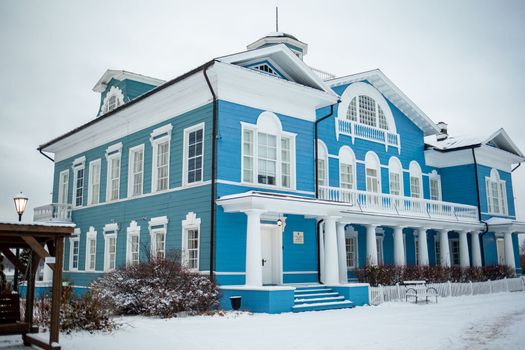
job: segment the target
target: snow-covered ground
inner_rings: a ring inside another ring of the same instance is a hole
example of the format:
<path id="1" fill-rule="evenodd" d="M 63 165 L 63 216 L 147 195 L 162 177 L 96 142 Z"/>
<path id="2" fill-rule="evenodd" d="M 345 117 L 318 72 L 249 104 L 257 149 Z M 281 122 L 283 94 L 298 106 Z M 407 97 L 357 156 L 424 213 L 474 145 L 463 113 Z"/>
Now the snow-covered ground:
<path id="1" fill-rule="evenodd" d="M 124 324 L 120 329 L 110 334 L 96 334 L 80 333 L 60 336 L 63 349 L 99 350 L 142 349 L 247 349 L 251 350 L 262 349 L 417 349 L 525 349 L 525 292 L 516 292 L 487 295 L 441 298 L 438 304 L 427 304 L 387 303 L 377 306 L 318 312 L 292 313 L 276 315 L 237 313 L 229 313 L 225 316 L 188 317 L 165 320 L 139 317 L 127 317 L 120 319 Z M 20 337 L 0 337 L 0 349 L 28 349 L 20 344 Z"/>

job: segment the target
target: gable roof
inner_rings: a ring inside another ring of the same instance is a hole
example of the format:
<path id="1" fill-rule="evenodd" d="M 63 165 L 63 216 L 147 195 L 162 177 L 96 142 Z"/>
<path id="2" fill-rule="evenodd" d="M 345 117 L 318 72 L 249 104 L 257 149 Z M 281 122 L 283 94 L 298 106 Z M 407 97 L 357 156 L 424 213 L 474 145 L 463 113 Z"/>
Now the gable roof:
<path id="1" fill-rule="evenodd" d="M 425 138 L 425 144 L 442 151 L 452 150 L 456 150 L 469 147 L 486 145 L 494 147 L 515 155 L 522 158 L 525 158 L 524 154 L 522 152 L 511 139 L 507 133 L 502 127 L 495 132 L 486 137 L 476 137 L 454 136 L 450 136 L 444 140 L 438 141 L 435 137 L 431 136 Z"/>
<path id="2" fill-rule="evenodd" d="M 104 91 L 107 85 L 111 79 L 115 79 L 121 81 L 125 79 L 128 79 L 141 82 L 149 85 L 158 86 L 166 82 L 163 80 L 147 76 L 123 70 L 114 70 L 108 69 L 97 82 L 92 90 L 96 92 L 100 92 Z"/>
<path id="3" fill-rule="evenodd" d="M 258 61 L 267 60 L 274 62 L 281 68 L 282 72 L 294 82 L 306 86 L 325 92 L 333 96 L 338 96 L 332 89 L 299 58 L 284 44 L 277 44 L 253 50 L 246 51 L 216 58 L 217 61 L 230 64 L 244 66 Z"/>
<path id="4" fill-rule="evenodd" d="M 423 131 L 425 136 L 439 133 L 439 129 L 437 125 L 407 96 L 379 69 L 376 69 L 364 72 L 328 80 L 326 81 L 332 88 L 343 85 L 366 80 L 371 84 Z"/>

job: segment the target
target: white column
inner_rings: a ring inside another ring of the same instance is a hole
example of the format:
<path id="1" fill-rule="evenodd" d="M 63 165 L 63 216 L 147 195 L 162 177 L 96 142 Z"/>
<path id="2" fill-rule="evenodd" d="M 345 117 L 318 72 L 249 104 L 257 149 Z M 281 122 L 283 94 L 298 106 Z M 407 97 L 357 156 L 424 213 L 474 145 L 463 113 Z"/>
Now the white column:
<path id="1" fill-rule="evenodd" d="M 462 268 L 466 268 L 470 267 L 470 261 L 468 248 L 467 233 L 466 231 L 460 231 L 458 232 L 459 236 L 459 240 L 460 258 L 460 267 Z"/>
<path id="2" fill-rule="evenodd" d="M 260 217 L 263 211 L 254 209 L 255 210 L 249 210 L 244 213 L 247 215 L 247 228 L 246 232 L 247 236 L 246 241 L 246 264 L 245 285 L 257 287 L 258 286 L 262 286 L 262 263 L 261 240 L 261 232 Z"/>
<path id="3" fill-rule="evenodd" d="M 325 233 L 324 226 L 324 222 L 320 224 L 319 239 L 319 259 L 320 277 L 320 281 L 321 283 L 325 283 L 325 251 L 324 236 L 325 238 L 324 231 Z"/>
<path id="4" fill-rule="evenodd" d="M 397 226 L 393 228 L 394 251 L 394 262 L 395 266 L 404 266 L 406 265 L 405 258 L 405 251 L 403 237 L 403 227 Z"/>
<path id="5" fill-rule="evenodd" d="M 422 266 L 428 266 L 429 264 L 428 246 L 427 237 L 427 229 L 425 228 L 419 228 L 417 229 L 418 235 L 418 241 L 419 261 L 419 265 Z"/>
<path id="6" fill-rule="evenodd" d="M 440 252 L 441 260 L 440 262 L 442 267 L 449 267 L 451 266 L 450 253 L 448 235 L 448 230 L 446 229 L 441 229 L 440 231 L 439 229 L 440 235 Z"/>
<path id="7" fill-rule="evenodd" d="M 477 267 L 481 267 L 482 265 L 481 253 L 480 244 L 479 232 L 475 231 L 471 231 L 471 239 L 472 261 L 472 266 Z"/>
<path id="8" fill-rule="evenodd" d="M 378 264 L 377 250 L 376 231 L 376 225 L 365 225 L 366 229 L 366 248 L 367 254 L 366 259 L 367 265 L 372 266 L 377 266 Z"/>
<path id="9" fill-rule="evenodd" d="M 515 260 L 513 244 L 512 239 L 512 232 L 504 232 L 504 237 L 505 257 L 505 264 L 513 269 L 515 269 Z"/>
<path id="10" fill-rule="evenodd" d="M 339 268 L 338 255 L 336 225 L 336 217 L 326 217 L 324 222 L 325 226 L 325 236 L 324 240 L 325 250 L 325 276 L 324 283 L 330 285 L 339 283 Z"/>
<path id="11" fill-rule="evenodd" d="M 346 249 L 345 228 L 345 224 L 341 223 L 337 223 L 337 238 L 338 252 L 339 278 L 339 282 L 345 284 L 348 282 L 347 267 L 347 253 Z"/>

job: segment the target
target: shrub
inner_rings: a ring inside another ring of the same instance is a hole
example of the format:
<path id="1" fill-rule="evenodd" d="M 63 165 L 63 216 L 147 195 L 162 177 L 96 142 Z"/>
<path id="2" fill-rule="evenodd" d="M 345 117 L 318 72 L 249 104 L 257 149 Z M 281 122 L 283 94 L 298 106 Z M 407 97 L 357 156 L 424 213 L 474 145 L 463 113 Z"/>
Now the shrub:
<path id="1" fill-rule="evenodd" d="M 470 281 L 474 282 L 500 279 L 514 276 L 514 270 L 507 266 L 490 266 L 462 268 L 456 266 L 452 267 L 430 266 L 409 266 L 401 267 L 389 265 L 382 265 L 380 266 L 369 266 L 355 271 L 359 281 L 368 283 L 373 286 L 382 285 L 392 285 L 410 280 L 424 280 L 430 283 L 443 283 L 448 281 L 455 282 L 466 282 Z"/>
<path id="2" fill-rule="evenodd" d="M 152 259 L 148 262 L 141 263 L 107 273 L 91 285 L 92 292 L 104 305 L 118 314 L 172 317 L 180 312 L 201 313 L 211 310 L 218 304 L 219 291 L 215 283 L 207 277 L 191 271 L 181 265 L 177 256 L 164 259 Z"/>
<path id="3" fill-rule="evenodd" d="M 85 330 L 91 333 L 95 331 L 110 331 L 114 329 L 118 326 L 111 317 L 111 312 L 104 307 L 101 303 L 88 292 L 81 297 L 75 296 L 70 287 L 64 287 L 61 300 L 60 315 L 60 330 L 69 333 L 73 331 Z M 34 313 L 34 324 L 46 329 L 49 327 L 51 312 L 51 298 L 43 298 L 35 302 Z"/>

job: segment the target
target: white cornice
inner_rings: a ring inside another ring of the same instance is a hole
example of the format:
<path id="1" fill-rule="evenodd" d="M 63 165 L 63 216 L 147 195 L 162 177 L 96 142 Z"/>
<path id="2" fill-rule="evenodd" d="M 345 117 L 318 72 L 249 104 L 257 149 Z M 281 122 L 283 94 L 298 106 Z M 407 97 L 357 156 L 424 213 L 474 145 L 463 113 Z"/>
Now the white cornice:
<path id="1" fill-rule="evenodd" d="M 114 70 L 108 69 L 98 81 L 93 88 L 93 92 L 100 92 L 104 91 L 107 85 L 112 78 L 121 81 L 127 79 L 142 82 L 151 85 L 158 86 L 164 83 L 166 81 L 159 79 L 143 75 L 122 70 Z"/>

